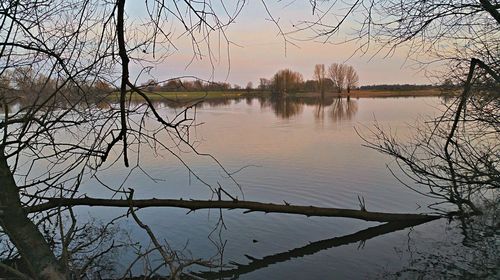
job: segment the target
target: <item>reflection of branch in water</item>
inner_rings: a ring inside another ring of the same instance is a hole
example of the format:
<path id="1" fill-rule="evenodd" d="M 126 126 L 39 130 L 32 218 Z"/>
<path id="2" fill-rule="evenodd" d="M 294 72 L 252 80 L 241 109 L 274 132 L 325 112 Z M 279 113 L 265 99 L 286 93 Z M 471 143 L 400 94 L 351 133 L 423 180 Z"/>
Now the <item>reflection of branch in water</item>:
<path id="1" fill-rule="evenodd" d="M 315 114 L 314 112 L 315 118 L 315 120 L 319 121 L 323 121 L 324 119 L 324 115 L 325 107 L 322 102 L 318 102 L 318 104 L 315 108 Z"/>
<path id="2" fill-rule="evenodd" d="M 325 114 L 325 108 L 330 107 L 329 115 L 333 122 L 339 122 L 345 120 L 351 120 L 357 112 L 358 108 L 357 102 L 352 100 L 348 98 L 347 99 L 337 98 L 329 97 L 331 98 L 319 98 L 315 100 L 312 104 L 316 105 L 314 113 L 316 121 L 323 121 Z"/>
<path id="3" fill-rule="evenodd" d="M 269 266 L 277 263 L 289 261 L 290 259 L 303 257 L 307 255 L 311 255 L 330 248 L 346 245 L 357 242 L 364 242 L 369 239 L 382 235 L 418 225 L 428 221 L 414 221 L 412 222 L 392 222 L 362 230 L 352 234 L 314 242 L 302 247 L 293 249 L 288 251 L 272 255 L 259 259 L 249 256 L 245 256 L 252 261 L 248 264 L 233 263 L 236 267 L 234 269 L 219 271 L 210 271 L 195 273 L 194 274 L 205 279 L 236 278 L 240 276 Z"/>
<path id="4" fill-rule="evenodd" d="M 408 237 L 408 248 L 401 254 L 407 254 L 407 261 L 396 272 L 384 269 L 374 278 L 387 279 L 485 279 L 497 279 L 500 274 L 500 244 L 498 240 L 499 227 L 498 220 L 500 213 L 499 203 L 491 204 L 480 204 L 483 215 L 468 217 L 461 217 L 444 222 L 447 226 L 443 228 L 442 238 L 433 239 L 422 244 L 422 235 L 415 240 L 410 233 Z"/>
<path id="5" fill-rule="evenodd" d="M 331 105 L 333 102 L 333 98 L 325 98 L 324 96 L 315 100 L 310 104 L 316 105 L 315 110 L 315 119 L 318 121 L 323 121 L 324 119 L 324 112 L 326 107 Z M 305 101 L 306 104 L 310 103 L 306 101 Z"/>
<path id="6" fill-rule="evenodd" d="M 316 120 L 321 121 L 324 119 L 325 113 L 325 109 L 329 107 L 330 109 L 328 114 L 335 123 L 344 120 L 351 120 L 358 111 L 358 107 L 357 102 L 350 99 L 338 98 L 332 96 L 322 97 L 305 97 L 283 96 L 273 95 L 269 96 L 265 95 L 260 95 L 256 97 L 245 97 L 246 104 L 251 106 L 254 98 L 259 102 L 261 108 L 270 108 L 276 116 L 282 119 L 287 119 L 302 114 L 306 105 L 310 106 L 314 106 L 314 116 Z M 202 106 L 216 107 L 219 106 L 229 106 L 234 99 L 235 104 L 244 99 L 242 97 L 238 98 L 230 97 L 232 98 L 226 98 L 208 99 L 203 101 Z M 169 103 L 168 107 L 172 107 Z"/>

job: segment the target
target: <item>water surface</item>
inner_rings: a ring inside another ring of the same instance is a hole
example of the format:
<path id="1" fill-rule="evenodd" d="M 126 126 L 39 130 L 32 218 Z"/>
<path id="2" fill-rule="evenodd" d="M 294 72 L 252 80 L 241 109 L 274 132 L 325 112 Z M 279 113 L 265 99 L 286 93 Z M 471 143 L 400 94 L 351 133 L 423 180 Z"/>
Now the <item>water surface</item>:
<path id="1" fill-rule="evenodd" d="M 240 199 L 268 202 L 359 209 L 359 198 L 363 198 L 369 211 L 429 213 L 428 205 L 436 202 L 420 195 L 403 186 L 390 172 L 386 165 L 392 166 L 391 158 L 363 146 L 363 141 L 358 134 L 369 136 L 375 122 L 404 140 L 409 138 L 418 122 L 438 114 L 442 107 L 440 98 L 328 99 L 261 99 L 255 98 L 206 102 L 197 108 L 197 123 L 203 123 L 192 130 L 191 137 L 197 150 L 214 156 L 234 178 L 236 185 L 209 156 L 196 156 L 185 147 L 180 148 L 183 158 L 192 171 L 212 186 L 221 185 L 229 192 Z M 326 218 L 256 213 L 243 214 L 240 210 L 224 211 L 222 216 L 225 227 L 221 231 L 219 210 L 188 212 L 180 209 L 144 209 L 139 212 L 142 219 L 163 239 L 167 240 L 171 247 L 195 258 L 219 257 L 223 246 L 223 273 L 216 275 L 203 268 L 193 266 L 192 270 L 207 278 L 236 277 L 243 279 L 363 279 L 397 277 L 415 278 L 419 274 L 438 277 L 459 277 L 465 273 L 485 270 L 472 266 L 498 262 L 498 242 L 490 248 L 478 245 L 488 251 L 473 261 L 457 257 L 477 251 L 477 247 L 464 245 L 465 231 L 455 222 L 450 224 L 444 219 L 406 229 L 380 228 L 381 224 L 342 218 Z M 140 155 L 141 165 L 148 175 L 136 170 L 125 184 L 135 189 L 135 197 L 181 198 L 206 199 L 213 198 L 213 193 L 176 159 L 165 152 L 160 156 L 146 149 Z M 123 209 L 87 208 L 81 211 L 105 219 L 121 214 Z M 111 185 L 119 183 L 118 179 L 129 171 L 115 166 L 102 179 Z M 147 244 L 147 236 L 130 221 L 121 224 L 134 238 Z M 163 112 L 170 113 L 180 109 L 164 107 Z M 124 254 L 122 261 L 130 260 L 133 256 Z M 93 190 L 90 183 L 87 189 L 90 194 Z M 135 271 L 140 274 L 140 266 Z"/>

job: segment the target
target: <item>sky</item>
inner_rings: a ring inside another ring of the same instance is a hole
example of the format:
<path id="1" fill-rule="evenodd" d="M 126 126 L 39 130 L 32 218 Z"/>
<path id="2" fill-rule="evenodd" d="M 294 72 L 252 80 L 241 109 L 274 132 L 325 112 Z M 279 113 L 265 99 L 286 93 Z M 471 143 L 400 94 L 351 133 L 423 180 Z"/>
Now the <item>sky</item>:
<path id="1" fill-rule="evenodd" d="M 314 34 L 310 29 L 290 36 L 290 42 L 286 43 L 268 14 L 261 0 L 249 0 L 233 23 L 225 31 L 225 37 L 232 42 L 228 44 L 225 39 L 218 40 L 218 33 L 212 33 L 211 48 L 214 54 L 210 60 L 207 55 L 207 48 L 203 49 L 204 56 L 193 59 L 193 48 L 190 40 L 181 34 L 183 30 L 180 26 L 171 25 L 172 36 L 175 47 L 169 50 L 169 56 L 159 64 L 155 64 L 149 74 L 142 74 L 138 81 L 154 78 L 161 81 L 180 76 L 195 76 L 204 80 L 227 82 L 245 87 L 249 81 L 258 86 L 259 78 L 271 78 L 279 69 L 288 68 L 299 72 L 307 79 L 312 79 L 314 64 L 323 64 L 327 66 L 335 62 L 352 65 L 356 70 L 360 78 L 360 85 L 385 84 L 428 84 L 432 82 L 423 71 L 419 71 L 415 65 L 407 60 L 408 52 L 403 47 L 388 57 L 383 53 L 373 56 L 375 49 L 363 55 L 355 52 L 358 46 L 354 43 L 340 43 L 352 37 L 355 25 L 360 16 L 355 14 L 344 23 L 339 33 L 327 42 L 313 38 Z M 314 20 L 317 14 L 313 15 L 309 1 L 292 0 L 288 1 L 267 1 L 266 5 L 274 20 L 278 21 L 283 30 L 290 30 L 302 20 Z M 131 19 L 145 17 L 144 1 L 129 1 L 126 8 Z M 324 21 L 331 23 L 337 22 L 347 10 L 347 7 L 337 3 Z M 135 64 L 132 73 L 138 74 L 144 65 Z M 327 10 L 329 6 L 319 7 Z M 236 1 L 224 1 L 230 4 Z M 229 10 L 235 7 L 225 6 Z"/>

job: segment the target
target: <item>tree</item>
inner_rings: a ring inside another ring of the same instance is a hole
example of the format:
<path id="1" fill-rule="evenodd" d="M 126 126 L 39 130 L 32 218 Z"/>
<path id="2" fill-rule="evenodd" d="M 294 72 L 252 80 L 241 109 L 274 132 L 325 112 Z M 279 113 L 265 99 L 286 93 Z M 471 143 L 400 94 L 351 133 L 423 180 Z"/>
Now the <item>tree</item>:
<path id="1" fill-rule="evenodd" d="M 258 85 L 259 90 L 263 91 L 268 90 L 270 90 L 271 85 L 271 81 L 265 78 L 260 78 L 259 81 L 259 87 Z"/>
<path id="2" fill-rule="evenodd" d="M 319 92 L 320 90 L 321 96 L 324 96 L 325 87 L 324 83 L 326 76 L 325 72 L 325 68 L 324 64 L 316 64 L 314 70 L 314 78 L 317 82 Z"/>
<path id="3" fill-rule="evenodd" d="M 345 75 L 346 82 L 347 92 L 350 93 L 350 90 L 354 88 L 358 85 L 359 79 L 359 78 L 355 70 L 352 66 L 346 66 L 346 72 L 345 70 L 346 77 Z"/>
<path id="4" fill-rule="evenodd" d="M 144 88 L 146 91 L 151 92 L 155 91 L 159 84 L 155 79 L 149 79 L 149 80 L 142 84 L 141 83 L 141 88 Z"/>
<path id="5" fill-rule="evenodd" d="M 193 86 L 195 90 L 196 91 L 200 91 L 204 90 L 204 85 L 202 81 L 198 79 L 194 81 L 194 85 Z"/>
<path id="6" fill-rule="evenodd" d="M 246 86 L 245 88 L 248 94 L 249 93 L 253 90 L 253 83 L 250 81 L 249 81 Z"/>
<path id="7" fill-rule="evenodd" d="M 147 2 L 148 19 L 140 25 L 129 24 L 125 11 L 125 0 L 107 1 L 72 1 L 47 0 L 43 1 L 2 1 L 0 5 L 0 76 L 3 80 L 12 69 L 15 77 L 12 87 L 18 98 L 9 98 L 4 94 L 0 95 L 3 108 L 18 104 L 20 97 L 29 96 L 29 101 L 21 103 L 18 111 L 3 110 L 0 125 L 2 136 L 0 143 L 0 206 L 1 245 L 12 250 L 1 251 L 1 258 L 21 258 L 24 273 L 37 279 L 66 279 L 83 277 L 109 249 L 87 251 L 87 246 L 74 245 L 84 228 L 77 220 L 70 205 L 56 205 L 40 211 L 28 211 L 29 207 L 41 206 L 53 199 L 70 199 L 84 196 L 80 188 L 83 181 L 94 176 L 111 164 L 122 164 L 128 169 L 139 156 L 131 152 L 140 146 L 173 150 L 157 139 L 160 133 L 168 133 L 177 144 L 192 147 L 187 138 L 189 127 L 195 121 L 187 106 L 179 116 L 169 119 L 159 113 L 148 96 L 132 80 L 129 67 L 132 61 L 144 63 L 150 57 L 159 62 L 169 55 L 158 47 L 168 47 L 170 39 L 163 22 L 168 17 L 182 22 L 189 17 L 189 25 L 198 30 L 220 30 L 225 24 L 221 17 L 206 20 L 205 15 L 212 14 L 207 6 L 189 1 L 172 4 L 179 8 L 179 14 L 174 14 L 162 2 Z M 162 244 L 153 249 L 162 255 L 172 277 L 177 278 L 179 264 L 171 252 Z M 112 81 L 118 85 L 118 90 L 108 92 L 96 99 L 91 88 L 103 88 L 101 81 Z M 205 42 L 204 36 L 193 29 L 185 32 L 200 49 Z M 159 124 L 159 129 L 145 131 L 141 123 L 149 119 Z M 148 229 L 136 216 L 134 206 L 130 204 L 129 211 L 142 229 Z M 117 188 L 115 194 L 126 195 L 133 204 L 133 192 Z M 42 229 L 58 224 L 57 234 L 49 236 Z M 18 276 L 28 277 L 2 263 L 1 267 Z M 98 245 L 103 236 L 95 235 L 91 241 Z M 136 95 L 142 101 L 130 102 L 132 95 Z M 106 102 L 109 106 L 96 107 L 98 102 Z M 82 259 L 88 259 L 83 263 L 78 262 Z"/>
<path id="8" fill-rule="evenodd" d="M 283 95 L 283 94 L 292 93 L 298 91 L 303 82 L 303 77 L 300 73 L 293 71 L 289 69 L 284 69 L 277 72 L 273 77 L 272 81 L 273 93 Z"/>
<path id="9" fill-rule="evenodd" d="M 328 69 L 328 72 L 329 76 L 334 83 L 334 85 L 337 89 L 337 93 L 341 93 L 344 87 L 345 82 L 346 78 L 346 68 L 344 64 L 332 63 Z"/>
<path id="10" fill-rule="evenodd" d="M 161 89 L 163 90 L 161 91 L 179 91 L 182 87 L 182 81 L 181 83 L 180 79 L 170 79 L 162 85 Z"/>
<path id="11" fill-rule="evenodd" d="M 34 91 L 34 87 L 33 85 L 36 79 L 34 75 L 33 70 L 29 67 L 16 67 L 13 72 L 11 76 L 16 88 L 20 93 L 24 94 L 28 94 Z"/>
<path id="12" fill-rule="evenodd" d="M 101 80 L 97 80 L 94 87 L 98 92 L 105 93 L 111 93 L 109 92 L 113 90 L 113 88 L 110 84 L 105 81 Z"/>

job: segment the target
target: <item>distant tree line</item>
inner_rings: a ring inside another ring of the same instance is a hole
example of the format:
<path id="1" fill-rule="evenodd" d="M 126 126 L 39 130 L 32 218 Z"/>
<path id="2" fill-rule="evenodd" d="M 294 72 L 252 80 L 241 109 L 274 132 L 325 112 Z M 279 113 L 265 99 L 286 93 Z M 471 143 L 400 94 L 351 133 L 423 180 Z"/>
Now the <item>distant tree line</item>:
<path id="1" fill-rule="evenodd" d="M 429 89 L 433 89 L 439 86 L 434 85 L 428 85 L 430 84 L 424 85 L 404 84 L 384 84 L 380 85 L 373 85 L 361 86 L 360 89 L 363 90 L 388 90 L 403 91 L 422 90 Z"/>
<path id="2" fill-rule="evenodd" d="M 72 78 L 78 81 L 78 87 L 74 84 L 65 82 L 64 80 L 47 76 L 46 74 L 35 71 L 30 67 L 25 67 L 17 67 L 12 70 L 5 70 L 0 81 L 0 91 L 2 98 L 8 101 L 30 102 L 35 104 L 50 96 L 54 96 L 54 100 L 62 102 L 69 99 L 76 99 L 81 97 L 82 93 L 85 93 L 86 99 L 93 99 L 98 100 L 108 94 L 116 91 L 116 87 L 111 83 L 99 77 L 95 77 L 85 80 L 79 80 L 79 77 Z M 58 98 L 58 95 L 64 95 L 64 98 Z"/>
<path id="3" fill-rule="evenodd" d="M 359 77 L 353 67 L 349 65 L 334 63 L 327 68 L 324 64 L 318 64 L 314 66 L 313 76 L 313 80 L 304 80 L 302 74 L 288 69 L 284 69 L 279 71 L 270 79 L 261 78 L 258 88 L 259 90 L 282 94 L 297 92 L 320 92 L 322 95 L 326 92 L 334 92 L 341 93 L 345 90 L 348 94 L 353 89 L 357 88 L 359 80 Z"/>
<path id="4" fill-rule="evenodd" d="M 288 69 L 278 70 L 271 79 L 260 78 L 259 83 L 255 89 L 252 82 L 248 82 L 244 88 L 239 85 L 226 82 L 210 82 L 197 79 L 189 80 L 177 78 L 162 82 L 151 79 L 139 85 L 145 92 L 178 92 L 223 91 L 270 92 L 276 94 L 282 94 L 302 92 L 317 92 L 323 94 L 327 92 L 341 93 L 345 92 L 350 93 L 352 89 L 371 90 L 406 91 L 432 89 L 437 87 L 452 89 L 458 86 L 448 81 L 439 86 L 431 85 L 390 84 L 358 86 L 359 78 L 353 66 L 333 62 L 328 68 L 323 64 L 315 64 L 312 79 L 306 81 L 301 73 Z M 14 97 L 21 97 L 25 99 L 41 94 L 54 92 L 55 90 L 68 93 L 74 92 L 77 96 L 79 89 L 75 89 L 68 85 L 61 86 L 57 80 L 49 78 L 40 73 L 36 73 L 28 67 L 19 67 L 3 75 L 0 81 L 0 90 L 8 93 Z M 97 97 L 117 91 L 116 85 L 97 76 L 92 82 L 80 83 L 80 87 L 84 87 L 87 94 Z"/>
<path id="5" fill-rule="evenodd" d="M 150 92 L 184 92 L 207 91 L 220 91 L 237 90 L 241 90 L 241 87 L 238 85 L 232 85 L 226 82 L 208 82 L 197 79 L 196 80 L 192 80 L 172 79 L 162 83 L 152 79 L 146 82 L 141 84 L 141 87 Z"/>
<path id="6" fill-rule="evenodd" d="M 147 92 L 186 92 L 209 91 L 239 91 L 243 90 L 247 92 L 258 91 L 263 91 L 278 94 L 301 92 L 336 92 L 341 93 L 346 89 L 348 93 L 353 89 L 357 88 L 359 79 L 357 74 L 353 67 L 348 65 L 334 63 L 327 68 L 322 64 L 315 66 L 313 80 L 304 80 L 303 75 L 290 69 L 282 69 L 275 73 L 271 79 L 260 78 L 258 86 L 255 89 L 252 82 L 248 82 L 244 88 L 236 84 L 232 85 L 226 82 L 210 82 L 199 80 L 190 80 L 172 79 L 162 83 L 152 79 L 140 85 Z"/>

